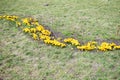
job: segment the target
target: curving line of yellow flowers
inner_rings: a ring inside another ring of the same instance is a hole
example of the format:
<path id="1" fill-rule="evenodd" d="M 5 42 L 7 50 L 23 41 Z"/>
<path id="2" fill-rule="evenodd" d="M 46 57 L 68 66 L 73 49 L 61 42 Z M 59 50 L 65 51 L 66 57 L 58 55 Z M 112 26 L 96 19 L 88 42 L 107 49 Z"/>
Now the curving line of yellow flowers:
<path id="1" fill-rule="evenodd" d="M 116 50 L 120 50 L 120 45 L 116 45 L 115 43 L 111 43 L 103 42 L 99 45 L 98 46 L 97 42 L 93 41 L 91 41 L 83 45 L 81 45 L 79 41 L 73 38 L 57 39 L 53 37 L 55 36 L 52 36 L 51 31 L 50 31 L 46 29 L 45 28 L 44 26 L 39 24 L 37 20 L 32 18 L 23 18 L 21 19 L 20 17 L 12 15 L 13 16 L 6 15 L 2 15 L 4 16 L 0 16 L 0 19 L 4 19 L 10 21 L 15 22 L 17 26 L 21 28 L 23 32 L 27 33 L 32 36 L 33 39 L 36 40 L 41 40 L 46 44 L 48 44 L 61 47 L 66 47 L 68 42 L 69 43 L 71 43 L 69 44 L 76 46 L 74 47 L 78 47 L 76 48 L 83 51 L 90 51 L 94 50 L 107 51 Z"/>

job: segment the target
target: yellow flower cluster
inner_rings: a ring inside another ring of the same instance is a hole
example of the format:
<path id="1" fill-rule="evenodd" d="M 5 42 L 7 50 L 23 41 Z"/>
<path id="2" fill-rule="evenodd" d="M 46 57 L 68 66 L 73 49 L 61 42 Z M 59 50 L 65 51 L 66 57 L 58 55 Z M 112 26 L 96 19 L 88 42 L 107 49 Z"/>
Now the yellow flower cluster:
<path id="1" fill-rule="evenodd" d="M 116 49 L 120 49 L 120 44 L 119 46 L 115 46 L 114 48 Z"/>
<path id="2" fill-rule="evenodd" d="M 120 46 L 118 46 L 114 43 L 112 43 L 102 42 L 100 46 L 98 46 L 98 49 L 102 51 L 107 51 L 116 49 L 120 49 Z"/>
<path id="3" fill-rule="evenodd" d="M 66 44 L 62 43 L 57 40 L 53 39 L 55 40 L 46 39 L 45 41 L 44 39 L 44 43 L 49 44 L 56 45 L 54 46 L 66 47 Z"/>
<path id="4" fill-rule="evenodd" d="M 16 20 L 16 25 L 19 26 L 21 26 L 21 22 L 17 21 Z"/>
<path id="5" fill-rule="evenodd" d="M 51 31 L 50 31 L 46 29 L 45 28 L 44 26 L 40 25 L 36 19 L 30 18 L 24 18 L 22 19 L 17 16 L 12 15 L 14 16 L 2 15 L 4 16 L 0 16 L 0 19 L 3 19 L 15 22 L 17 26 L 21 26 L 23 27 L 19 27 L 24 31 L 22 32 L 29 33 L 31 35 L 34 40 L 41 40 L 46 44 L 48 44 L 61 47 L 65 47 L 68 46 L 64 43 L 69 43 L 75 46 L 76 48 L 77 46 L 77 49 L 84 51 L 90 51 L 94 50 L 107 51 L 116 50 L 120 50 L 120 45 L 114 44 L 116 43 L 112 43 L 102 42 L 98 47 L 97 42 L 93 41 L 89 42 L 84 45 L 81 45 L 79 41 L 73 38 L 67 38 L 63 39 L 59 38 L 55 39 L 53 35 L 52 37 Z M 62 41 L 64 42 L 59 42 Z"/>
<path id="6" fill-rule="evenodd" d="M 13 16 L 3 15 L 5 16 L 0 16 L 0 19 L 5 19 L 11 21 L 17 21 L 18 17 L 19 16 Z"/>
<path id="7" fill-rule="evenodd" d="M 30 28 L 30 32 L 32 33 L 36 33 L 37 29 L 36 31 L 36 28 Z"/>
<path id="8" fill-rule="evenodd" d="M 41 30 L 42 34 L 50 36 L 51 32 L 47 30 L 42 30 L 42 32 Z"/>
<path id="9" fill-rule="evenodd" d="M 86 44 L 81 46 L 77 46 L 77 49 L 84 51 L 90 51 L 96 49 L 96 42 L 92 41 L 93 42 L 89 42 Z"/>
<path id="10" fill-rule="evenodd" d="M 37 27 L 36 25 L 36 30 L 40 32 L 44 30 L 44 27 L 42 25 L 38 25 Z"/>
<path id="11" fill-rule="evenodd" d="M 50 41 L 51 37 L 46 35 L 40 34 L 39 36 L 41 40 L 48 40 L 49 39 Z"/>
<path id="12" fill-rule="evenodd" d="M 64 42 L 69 43 L 71 43 L 71 44 L 76 46 L 80 45 L 79 41 L 73 38 L 68 38 L 64 39 Z"/>
<path id="13" fill-rule="evenodd" d="M 22 19 L 22 22 L 27 25 L 30 26 L 29 18 L 26 18 Z"/>
<path id="14" fill-rule="evenodd" d="M 4 16 L 0 16 L 0 19 L 5 19 L 11 21 L 16 21 L 17 18 L 18 20 L 18 16 L 13 16 L 15 15 L 11 16 L 5 15 Z"/>
<path id="15" fill-rule="evenodd" d="M 39 25 L 40 26 L 36 26 L 36 28 L 31 28 L 29 27 L 23 28 L 23 31 L 26 33 L 32 33 L 33 35 L 33 33 L 39 36 L 41 40 L 42 39 L 47 39 L 47 37 L 50 37 L 51 33 L 51 32 L 45 29 L 44 28 L 43 26 Z M 33 37 L 33 39 L 37 40 L 36 39 L 36 38 Z M 41 34 L 40 36 L 38 35 Z"/>
<path id="16" fill-rule="evenodd" d="M 23 28 L 23 31 L 26 32 L 36 33 L 37 32 L 42 32 L 44 34 L 49 35 L 50 35 L 51 31 L 50 33 L 47 29 L 46 31 L 43 26 L 39 25 L 37 26 L 35 27 L 37 28 L 33 28 L 27 27 Z M 49 34 L 47 34 L 47 33 L 48 33 Z"/>
<path id="17" fill-rule="evenodd" d="M 118 46 L 114 43 L 112 43 L 102 42 L 100 46 L 97 46 L 97 42 L 91 41 L 93 42 L 89 42 L 85 45 L 81 46 L 77 46 L 78 49 L 84 51 L 89 51 L 97 49 L 97 50 L 104 51 L 109 51 L 117 49 L 120 49 L 120 46 Z"/>
<path id="18" fill-rule="evenodd" d="M 32 38 L 35 40 L 39 40 L 38 35 L 34 33 L 32 33 Z"/>
<path id="19" fill-rule="evenodd" d="M 51 36 L 51 32 L 50 31 L 45 29 L 42 25 L 38 24 L 35 23 L 34 19 L 30 18 L 25 18 L 23 19 L 22 20 L 23 24 L 26 24 L 27 26 L 31 26 L 31 25 L 36 24 L 36 26 L 35 28 L 31 27 L 33 28 L 30 27 L 27 27 L 23 28 L 23 31 L 26 33 L 32 33 L 32 38 L 35 40 L 43 40 L 44 43 L 53 45 L 63 47 L 67 46 L 65 45 L 67 44 L 62 43 L 59 41 L 55 39 L 50 38 L 53 36 Z M 33 24 L 31 24 L 31 23 L 32 23 Z"/>
<path id="20" fill-rule="evenodd" d="M 32 18 L 23 18 L 22 21 L 22 23 L 26 24 L 28 26 L 35 25 L 39 25 L 38 21 Z"/>
<path id="21" fill-rule="evenodd" d="M 6 15 L 2 15 L 4 16 L 0 16 L 0 19 L 5 19 L 6 20 L 15 22 L 17 26 L 20 26 L 21 24 L 21 22 L 17 20 L 20 18 L 17 16 L 11 15 L 13 16 Z"/>
<path id="22" fill-rule="evenodd" d="M 24 28 L 23 31 L 27 33 L 30 33 L 30 28 Z"/>
<path id="23" fill-rule="evenodd" d="M 66 44 L 62 43 L 55 39 L 53 39 L 49 36 L 43 34 L 39 34 L 41 35 L 39 36 L 42 41 L 43 39 L 44 43 L 53 45 L 62 47 L 66 47 Z"/>

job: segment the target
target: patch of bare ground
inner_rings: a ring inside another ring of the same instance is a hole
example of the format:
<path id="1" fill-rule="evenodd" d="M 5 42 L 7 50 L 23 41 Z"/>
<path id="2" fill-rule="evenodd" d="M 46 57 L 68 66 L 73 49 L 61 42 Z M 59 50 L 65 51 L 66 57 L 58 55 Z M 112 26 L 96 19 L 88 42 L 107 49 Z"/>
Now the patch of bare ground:
<path id="1" fill-rule="evenodd" d="M 1 77 L 0 80 L 3 80 Z"/>

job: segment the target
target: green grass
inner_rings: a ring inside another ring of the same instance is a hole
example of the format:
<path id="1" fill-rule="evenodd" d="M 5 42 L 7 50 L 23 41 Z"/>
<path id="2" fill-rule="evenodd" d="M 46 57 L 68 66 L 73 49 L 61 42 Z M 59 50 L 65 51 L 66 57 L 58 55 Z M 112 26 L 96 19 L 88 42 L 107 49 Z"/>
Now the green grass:
<path id="1" fill-rule="evenodd" d="M 20 30 L 15 26 L 16 25 L 7 21 L 1 20 L 0 21 L 0 78 L 4 79 L 5 80 L 118 80 L 120 79 L 119 74 L 120 76 L 120 52 L 119 50 L 115 51 L 101 52 L 91 52 L 85 51 L 85 52 L 74 50 L 73 50 L 71 46 L 62 49 L 60 48 L 46 45 L 40 42 L 34 41 L 31 39 L 29 35 L 26 35 Z M 120 39 L 119 35 L 117 36 L 116 37 L 117 25 L 119 25 L 120 20 L 119 16 L 120 12 L 120 1 L 118 0 L 28 0 L 10 0 L 12 1 L 6 0 L 0 0 L 0 15 L 5 15 L 3 14 L 12 15 L 17 15 L 23 17 L 27 17 L 31 16 L 39 20 L 40 23 L 48 26 L 52 29 L 58 32 L 61 32 L 64 36 L 68 37 L 72 37 L 75 35 L 77 39 L 84 42 L 85 41 L 95 40 L 99 39 L 102 40 L 109 39 L 113 39 L 115 40 Z"/>

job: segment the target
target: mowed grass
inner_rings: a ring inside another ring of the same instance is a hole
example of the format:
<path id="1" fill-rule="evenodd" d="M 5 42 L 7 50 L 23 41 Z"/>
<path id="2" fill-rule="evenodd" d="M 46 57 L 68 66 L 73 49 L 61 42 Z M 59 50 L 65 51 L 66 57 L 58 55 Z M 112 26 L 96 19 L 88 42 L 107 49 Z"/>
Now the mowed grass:
<path id="1" fill-rule="evenodd" d="M 0 20 L 0 78 L 4 80 L 60 80 L 118 80 L 120 79 L 119 74 L 120 76 L 120 52 L 119 50 L 115 51 L 101 52 L 93 52 L 85 51 L 85 52 L 74 50 L 70 45 L 66 48 L 60 48 L 46 45 L 38 41 L 36 41 L 32 40 L 30 36 L 25 34 L 19 29 L 17 28 L 15 24 L 8 22 L 9 21 Z M 120 17 L 119 19 L 120 11 L 120 1 L 118 0 L 10 0 L 12 1 L 6 0 L 0 0 L 0 15 L 5 15 L 3 14 L 12 15 L 17 15 L 21 17 L 32 17 L 38 19 L 41 24 L 48 26 L 54 31 L 60 32 L 66 37 L 74 37 L 84 42 L 94 40 L 104 40 L 111 39 L 118 40 L 120 39 L 120 35 L 116 35 L 117 27 L 120 23 Z"/>

